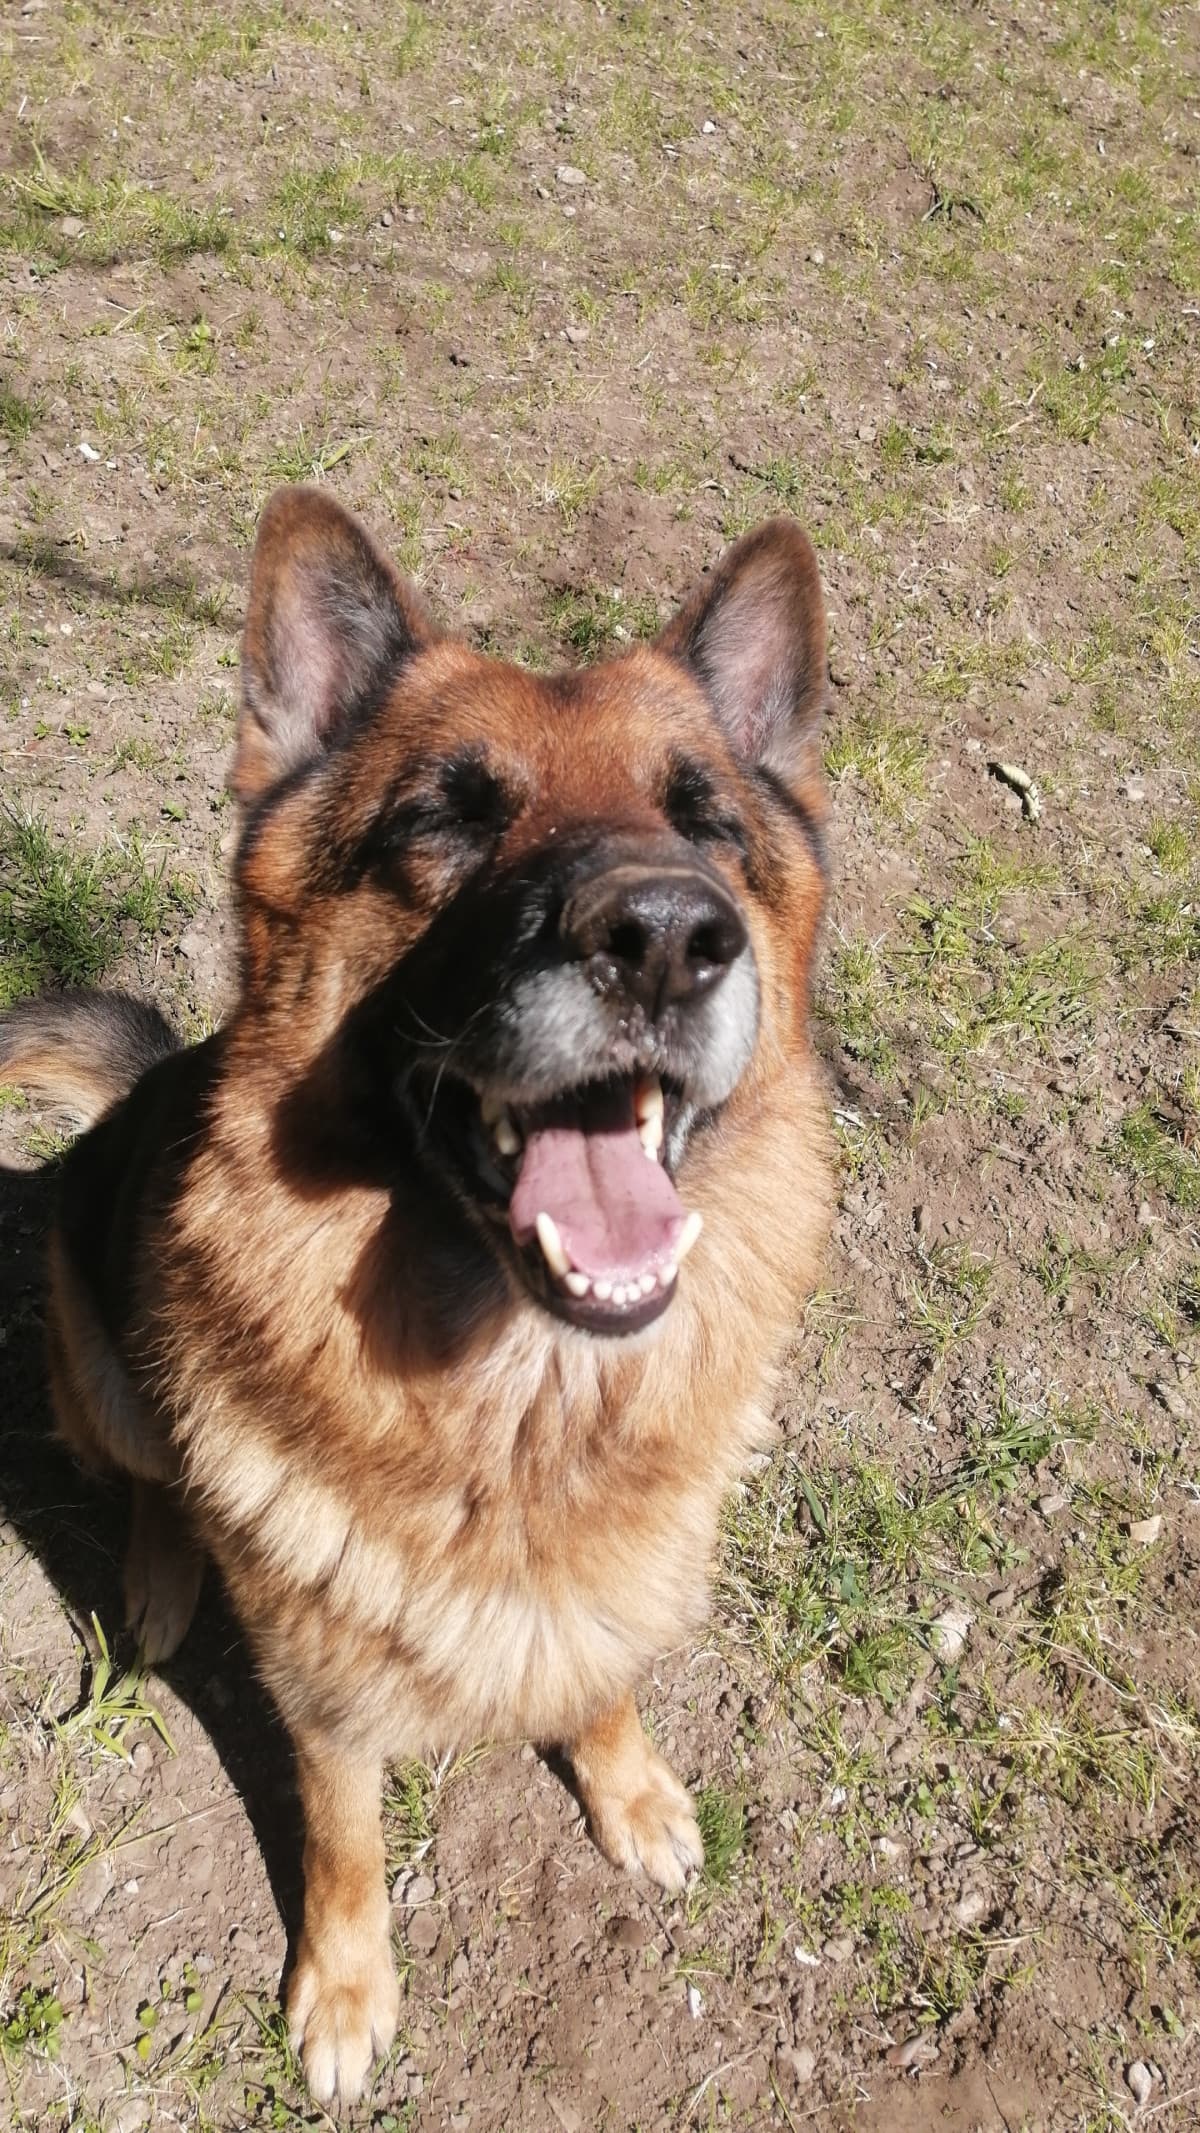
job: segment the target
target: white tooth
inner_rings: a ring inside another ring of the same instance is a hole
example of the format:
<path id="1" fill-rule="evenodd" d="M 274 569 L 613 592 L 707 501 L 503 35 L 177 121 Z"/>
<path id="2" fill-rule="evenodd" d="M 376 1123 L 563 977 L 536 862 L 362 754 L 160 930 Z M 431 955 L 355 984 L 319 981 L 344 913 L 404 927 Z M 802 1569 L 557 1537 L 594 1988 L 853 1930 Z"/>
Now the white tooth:
<path id="1" fill-rule="evenodd" d="M 703 1224 L 702 1217 L 698 1211 L 693 1210 L 688 1216 L 676 1244 L 676 1261 L 681 1264 L 698 1240 Z"/>
<path id="2" fill-rule="evenodd" d="M 623 1305 L 626 1300 L 626 1288 L 622 1285 L 618 1284 L 613 1287 L 612 1294 L 612 1301 L 617 1305 Z"/>
<path id="3" fill-rule="evenodd" d="M 635 1092 L 635 1117 L 637 1121 L 639 1137 L 645 1151 L 656 1159 L 663 1140 L 664 1101 L 661 1083 L 653 1077 L 639 1082 Z"/>
<path id="4" fill-rule="evenodd" d="M 543 1211 L 538 1214 L 535 1227 L 538 1241 L 551 1272 L 563 1280 L 570 1270 L 570 1262 L 562 1242 L 557 1226 L 550 1215 Z"/>
<path id="5" fill-rule="evenodd" d="M 640 1124 L 656 1118 L 661 1125 L 663 1114 L 664 1102 L 661 1084 L 657 1077 L 650 1077 L 638 1082 L 635 1094 L 635 1116 Z"/>
<path id="6" fill-rule="evenodd" d="M 577 1298 L 582 1298 L 587 1295 L 590 1287 L 589 1277 L 579 1271 L 571 1270 L 563 1277 L 565 1285 L 570 1294 Z"/>
<path id="7" fill-rule="evenodd" d="M 638 1134 L 645 1153 L 653 1160 L 657 1160 L 658 1152 L 662 1144 L 662 1119 L 661 1113 L 656 1117 L 651 1117 L 639 1123 Z"/>
<path id="8" fill-rule="evenodd" d="M 496 1147 L 503 1156 L 510 1157 L 518 1152 L 521 1146 L 521 1138 L 508 1111 L 502 1111 L 492 1126 L 493 1137 Z"/>
<path id="9" fill-rule="evenodd" d="M 611 1300 L 613 1293 L 612 1283 L 605 1279 L 599 1279 L 594 1282 L 593 1291 L 597 1301 L 604 1302 Z"/>
<path id="10" fill-rule="evenodd" d="M 659 1268 L 659 1281 L 664 1290 L 668 1288 L 676 1281 L 678 1269 L 676 1262 L 668 1261 Z"/>
<path id="11" fill-rule="evenodd" d="M 657 1277 L 652 1273 L 648 1273 L 640 1277 L 639 1286 L 642 1296 L 647 1296 L 657 1287 Z"/>

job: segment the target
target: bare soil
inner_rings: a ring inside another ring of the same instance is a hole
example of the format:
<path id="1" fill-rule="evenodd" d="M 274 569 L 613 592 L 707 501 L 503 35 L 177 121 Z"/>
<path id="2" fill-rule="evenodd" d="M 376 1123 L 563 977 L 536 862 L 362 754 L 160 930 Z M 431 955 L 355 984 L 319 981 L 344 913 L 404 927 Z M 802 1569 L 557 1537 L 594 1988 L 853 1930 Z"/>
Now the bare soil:
<path id="1" fill-rule="evenodd" d="M 404 2000 L 400 2041 L 355 2122 L 385 2129 L 760 2127 L 1004 2133 L 1199 2125 L 1200 1172 L 1200 230 L 1200 20 L 1194 7 L 799 5 L 405 5 L 25 0 L 0 27 L 0 750 L 0 997 L 81 974 L 146 989 L 196 1033 L 221 1015 L 233 949 L 223 893 L 241 589 L 257 510 L 278 479 L 325 479 L 390 542 L 447 620 L 504 655 L 541 661 L 607 649 L 652 629 L 731 535 L 780 508 L 803 517 L 819 546 L 833 623 L 835 876 L 817 1018 L 844 1169 L 825 1286 L 795 1334 L 774 1454 L 732 1503 L 708 1641 L 666 1657 L 645 1699 L 656 1738 L 700 1796 L 710 1866 L 678 1904 L 618 1880 L 588 1845 L 570 1789 L 533 1751 L 484 1750 L 455 1769 L 397 1771 L 388 1824 Z M 0 1115 L 10 1170 L 0 1178 L 0 2123 L 39 2129 L 322 2125 L 286 2049 L 277 2000 L 298 1890 L 298 1828 L 287 1753 L 216 1591 L 164 1678 L 120 1677 L 121 1500 L 82 1481 L 50 1443 L 40 1350 L 41 1270 L 54 1130 L 10 1099 Z M 1025 805 L 996 763 L 1036 781 Z"/>

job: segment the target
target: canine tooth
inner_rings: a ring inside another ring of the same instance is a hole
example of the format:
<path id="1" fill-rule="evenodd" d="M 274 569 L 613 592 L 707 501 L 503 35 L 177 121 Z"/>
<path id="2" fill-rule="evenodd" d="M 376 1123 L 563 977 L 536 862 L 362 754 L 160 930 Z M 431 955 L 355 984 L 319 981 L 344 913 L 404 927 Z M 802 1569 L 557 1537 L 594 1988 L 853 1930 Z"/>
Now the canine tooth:
<path id="1" fill-rule="evenodd" d="M 492 1127 L 493 1138 L 497 1148 L 502 1155 L 509 1157 L 517 1153 L 521 1145 L 521 1138 L 507 1110 L 501 1112 Z"/>
<path id="2" fill-rule="evenodd" d="M 593 1293 L 598 1301 L 606 1302 L 612 1299 L 613 1289 L 611 1282 L 605 1279 L 597 1279 L 593 1285 Z"/>
<path id="3" fill-rule="evenodd" d="M 657 1277 L 652 1273 L 648 1273 L 640 1277 L 638 1286 L 643 1297 L 648 1296 L 657 1286 Z"/>
<path id="4" fill-rule="evenodd" d="M 661 1084 L 656 1077 L 639 1083 L 635 1095 L 635 1112 L 640 1140 L 647 1154 L 656 1159 L 663 1140 L 664 1099 Z"/>
<path id="5" fill-rule="evenodd" d="M 676 1264 L 681 1263 L 693 1248 L 700 1234 L 703 1224 L 702 1217 L 698 1211 L 693 1210 L 688 1216 L 676 1244 Z"/>
<path id="6" fill-rule="evenodd" d="M 550 1215 L 543 1211 L 538 1214 L 535 1225 L 538 1242 L 551 1272 L 563 1280 L 571 1270 L 570 1262 L 562 1242 L 557 1226 Z"/>
<path id="7" fill-rule="evenodd" d="M 677 1262 L 668 1261 L 659 1268 L 659 1282 L 664 1289 L 668 1288 L 676 1281 L 678 1270 Z"/>
<path id="8" fill-rule="evenodd" d="M 563 1277 L 565 1285 L 570 1294 L 577 1298 L 582 1298 L 587 1295 L 590 1287 L 589 1277 L 577 1270 L 571 1270 Z"/>

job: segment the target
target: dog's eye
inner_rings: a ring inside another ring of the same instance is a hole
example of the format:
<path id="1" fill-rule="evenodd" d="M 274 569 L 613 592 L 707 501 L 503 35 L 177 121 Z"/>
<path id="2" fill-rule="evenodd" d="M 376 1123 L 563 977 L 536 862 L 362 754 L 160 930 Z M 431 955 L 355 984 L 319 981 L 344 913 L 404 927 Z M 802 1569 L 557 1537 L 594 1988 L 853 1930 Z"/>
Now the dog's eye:
<path id="1" fill-rule="evenodd" d="M 500 837 L 511 823 L 514 811 L 512 799 L 498 779 L 477 755 L 464 755 L 450 760 L 442 766 L 439 782 L 449 816 L 455 824 L 493 839 Z"/>
<path id="2" fill-rule="evenodd" d="M 687 758 L 675 757 L 669 769 L 662 797 L 663 811 L 676 831 L 695 845 L 726 844 L 744 857 L 749 847 L 745 827 L 723 801 L 703 765 Z"/>
<path id="3" fill-rule="evenodd" d="M 421 848 L 467 846 L 480 853 L 498 841 L 513 819 L 515 804 L 510 794 L 476 754 L 454 757 L 432 768 L 418 791 L 388 806 L 381 814 L 370 837 L 371 857 L 385 863 Z"/>

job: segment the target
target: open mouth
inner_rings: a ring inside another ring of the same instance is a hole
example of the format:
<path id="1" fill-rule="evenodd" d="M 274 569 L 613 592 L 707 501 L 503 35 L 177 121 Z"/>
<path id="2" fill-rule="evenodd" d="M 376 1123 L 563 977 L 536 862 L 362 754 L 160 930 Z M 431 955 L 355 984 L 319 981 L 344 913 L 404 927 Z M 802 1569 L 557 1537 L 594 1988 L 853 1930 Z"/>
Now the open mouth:
<path id="1" fill-rule="evenodd" d="M 507 1224 L 534 1292 L 563 1318 L 594 1331 L 628 1334 L 650 1324 L 674 1296 L 680 1266 L 700 1235 L 701 1215 L 685 1210 L 664 1162 L 669 1114 L 681 1099 L 654 1076 L 590 1083 L 533 1106 L 508 1105 L 484 1097 L 479 1111 L 490 1166 L 508 1189 Z"/>

